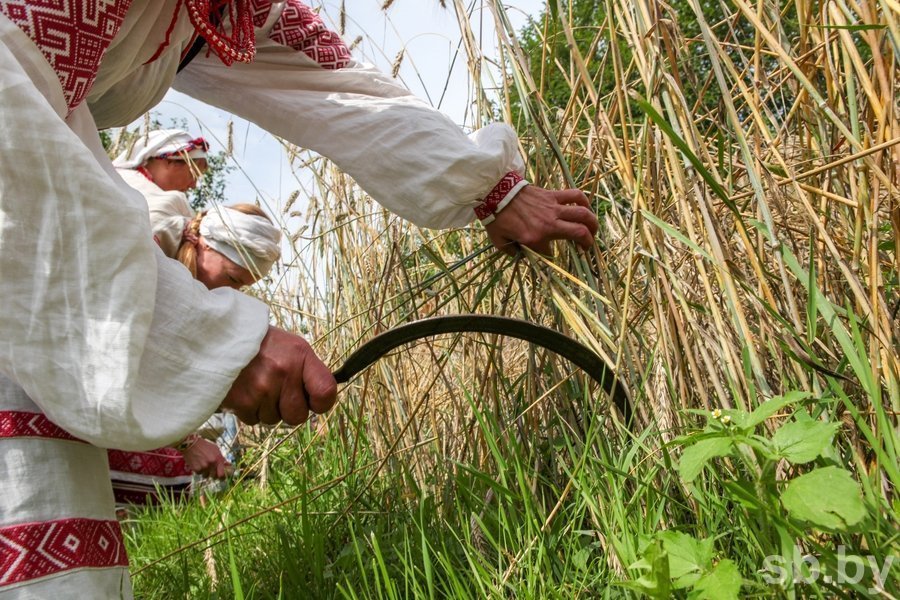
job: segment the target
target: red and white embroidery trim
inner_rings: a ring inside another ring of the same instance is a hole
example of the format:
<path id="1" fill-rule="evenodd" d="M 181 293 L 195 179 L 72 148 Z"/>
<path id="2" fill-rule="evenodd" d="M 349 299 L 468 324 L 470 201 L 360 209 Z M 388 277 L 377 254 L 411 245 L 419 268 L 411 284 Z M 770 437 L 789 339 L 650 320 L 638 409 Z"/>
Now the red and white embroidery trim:
<path id="1" fill-rule="evenodd" d="M 250 0 L 250 12 L 254 26 L 257 27 L 262 27 L 265 23 L 271 10 L 272 4 L 272 0 Z"/>
<path id="2" fill-rule="evenodd" d="M 476 216 L 486 225 L 493 221 L 496 214 L 500 212 L 512 199 L 520 190 L 529 184 L 519 173 L 512 171 L 507 173 L 475 209 Z"/>
<path id="3" fill-rule="evenodd" d="M 225 65 L 229 66 L 235 62 L 250 63 L 255 55 L 255 44 L 253 23 L 250 10 L 246 0 L 185 0 L 190 21 L 201 36 L 205 39 L 209 49 L 217 54 Z M 224 33 L 226 20 L 230 22 L 231 36 Z M 221 14 L 221 21 L 217 17 Z"/>
<path id="4" fill-rule="evenodd" d="M 78 518 L 22 524 L 0 528 L 0 587 L 36 579 L 71 569 L 127 567 L 128 561 L 120 528 L 118 522 Z"/>
<path id="5" fill-rule="evenodd" d="M 174 151 L 162 153 L 155 155 L 154 158 L 160 158 L 162 159 L 175 157 L 178 158 L 182 158 L 190 152 L 196 149 L 200 149 L 204 152 L 209 151 L 209 145 L 203 137 L 197 137 L 187 142 L 181 147 Z"/>
<path id="6" fill-rule="evenodd" d="M 108 450 L 109 466 L 110 470 L 119 472 L 166 478 L 191 476 L 192 472 L 186 466 L 183 455 L 174 448 L 163 448 L 146 452 L 140 452 L 116 450 Z"/>
<path id="7" fill-rule="evenodd" d="M 32 0 L 0 0 L 0 10 L 34 41 L 60 80 L 69 113 L 83 101 L 93 85 L 101 60 L 120 27 L 132 0 L 108 0 L 101 2 L 94 0 L 56 0 L 52 2 L 36 2 Z"/>
<path id="8" fill-rule="evenodd" d="M 351 56 L 350 51 L 338 34 L 329 30 L 318 15 L 311 9 L 298 0 L 288 0 L 279 19 L 269 34 L 269 38 L 276 43 L 290 47 L 305 54 L 323 68 L 332 70 L 343 68 L 350 62 Z M 264 22 L 272 0 L 252 0 L 252 10 L 255 22 Z M 258 21 L 260 14 L 263 21 Z"/>
<path id="9" fill-rule="evenodd" d="M 35 413 L 16 411 L 0 411 L 0 438 L 34 437 L 75 441 L 82 442 L 46 418 L 42 413 Z"/>

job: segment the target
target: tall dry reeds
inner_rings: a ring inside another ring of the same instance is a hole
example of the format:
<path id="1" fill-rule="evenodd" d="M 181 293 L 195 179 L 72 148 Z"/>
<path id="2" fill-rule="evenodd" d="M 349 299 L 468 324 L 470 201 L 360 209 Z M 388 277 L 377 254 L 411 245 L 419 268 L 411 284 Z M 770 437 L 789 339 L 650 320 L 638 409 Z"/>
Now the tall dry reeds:
<path id="1" fill-rule="evenodd" d="M 592 41 L 578 45 L 563 1 L 543 18 L 558 14 L 558 31 L 571 45 L 570 63 L 548 62 L 536 71 L 517 41 L 501 2 L 489 2 L 507 69 L 506 92 L 493 101 L 506 118 L 524 114 L 522 150 L 529 158 L 529 180 L 545 187 L 579 186 L 595 198 L 604 225 L 595 248 L 587 254 L 562 246 L 554 262 L 528 252 L 516 263 L 487 252 L 448 268 L 487 243 L 477 226 L 451 234 L 419 230 L 381 210 L 324 162 L 302 236 L 294 236 L 302 287 L 281 290 L 285 320 L 299 320 L 334 364 L 358 343 L 393 325 L 424 316 L 470 311 L 518 316 L 560 327 L 606 356 L 633 393 L 643 425 L 657 425 L 668 437 L 685 425 L 684 408 L 752 408 L 773 395 L 796 389 L 819 393 L 837 386 L 848 402 L 832 407 L 838 417 L 851 409 L 876 432 L 890 433 L 900 404 L 898 344 L 898 166 L 900 131 L 897 122 L 896 6 L 889 2 L 735 3 L 721 5 L 726 18 L 711 24 L 695 1 L 686 15 L 659 1 L 605 2 L 605 19 L 592 25 Z M 387 449 L 434 435 L 440 456 L 458 443 L 463 461 L 469 410 L 460 388 L 488 403 L 500 402 L 500 377 L 527 376 L 520 382 L 532 395 L 552 385 L 538 365 L 551 358 L 512 343 L 501 347 L 476 336 L 425 345 L 383 362 L 345 392 L 346 404 L 370 410 L 372 434 Z M 465 4 L 455 2 L 473 80 L 481 82 L 484 63 Z M 567 105 L 547 106 L 541 99 L 550 78 L 566 81 L 570 93 Z M 719 100 L 712 111 L 687 87 L 691 82 Z M 475 93 L 483 123 L 491 118 L 486 90 Z M 596 62 L 613 64 L 614 81 L 599 82 Z M 780 21 L 784 13 L 796 14 L 797 29 L 787 38 Z M 687 37 L 679 23 L 694 19 L 700 35 Z M 702 55 L 705 72 L 691 72 L 690 55 Z"/>

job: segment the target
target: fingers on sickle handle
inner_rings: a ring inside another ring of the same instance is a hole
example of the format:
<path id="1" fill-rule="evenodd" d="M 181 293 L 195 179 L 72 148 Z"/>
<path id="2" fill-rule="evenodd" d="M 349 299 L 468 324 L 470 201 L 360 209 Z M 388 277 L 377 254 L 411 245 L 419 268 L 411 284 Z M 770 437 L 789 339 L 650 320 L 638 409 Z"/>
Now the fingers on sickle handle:
<path id="1" fill-rule="evenodd" d="M 279 403 L 281 416 L 286 423 L 293 425 L 305 422 L 309 415 L 310 411 L 319 414 L 326 412 L 334 405 L 337 395 L 337 385 L 331 371 L 309 349 L 300 368 L 293 371 L 285 378 Z"/>

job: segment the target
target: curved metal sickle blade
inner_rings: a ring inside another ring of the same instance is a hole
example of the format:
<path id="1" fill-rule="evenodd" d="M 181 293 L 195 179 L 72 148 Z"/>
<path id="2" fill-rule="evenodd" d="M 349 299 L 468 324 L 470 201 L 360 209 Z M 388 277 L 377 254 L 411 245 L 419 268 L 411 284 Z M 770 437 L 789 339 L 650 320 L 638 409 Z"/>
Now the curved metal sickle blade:
<path id="1" fill-rule="evenodd" d="M 583 344 L 554 330 L 519 319 L 479 314 L 464 314 L 429 318 L 412 322 L 390 329 L 366 342 L 350 355 L 341 367 L 333 374 L 338 383 L 345 383 L 395 348 L 407 343 L 439 334 L 476 332 L 497 334 L 524 340 L 547 349 L 566 358 L 586 372 L 605 389 L 621 413 L 625 423 L 630 427 L 633 414 L 630 399 L 612 369 L 600 356 Z"/>

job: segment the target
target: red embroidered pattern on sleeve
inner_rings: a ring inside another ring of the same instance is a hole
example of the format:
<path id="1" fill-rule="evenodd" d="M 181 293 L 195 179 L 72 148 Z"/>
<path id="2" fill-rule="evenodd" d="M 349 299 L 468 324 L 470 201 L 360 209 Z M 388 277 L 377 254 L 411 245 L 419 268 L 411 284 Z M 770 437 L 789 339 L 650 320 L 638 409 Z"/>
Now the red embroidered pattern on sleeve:
<path id="1" fill-rule="evenodd" d="M 524 179 L 519 173 L 512 171 L 507 173 L 478 206 L 474 209 L 477 217 L 482 221 L 494 214 L 498 206 L 515 186 Z"/>
<path id="2" fill-rule="evenodd" d="M 250 11 L 252 20 L 255 27 L 262 27 L 265 23 L 271 10 L 272 4 L 272 0 L 250 0 Z"/>
<path id="3" fill-rule="evenodd" d="M 32 437 L 82 442 L 46 418 L 42 413 L 35 413 L 16 411 L 0 411 L 0 438 L 9 438 Z"/>
<path id="4" fill-rule="evenodd" d="M 60 80 L 69 113 L 83 101 L 93 85 L 101 60 L 120 27 L 132 0 L 107 0 L 101 3 L 94 0 L 56 0 L 52 2 L 39 2 L 35 0 L 0 0 L 0 11 L 4 14 L 34 41 Z"/>
<path id="5" fill-rule="evenodd" d="M 162 448 L 153 451 L 143 452 L 116 450 L 108 450 L 109 466 L 111 471 L 167 478 L 189 476 L 193 474 L 186 466 L 183 455 L 174 448 Z"/>
<path id="6" fill-rule="evenodd" d="M 127 567 L 128 561 L 120 528 L 118 522 L 80 518 L 73 518 L 0 527 L 0 591 L 5 586 L 37 579 L 72 569 Z"/>
<path id="7" fill-rule="evenodd" d="M 269 34 L 270 39 L 277 43 L 302 52 L 322 67 L 331 70 L 343 68 L 349 63 L 351 56 L 350 51 L 338 34 L 328 30 L 320 17 L 311 9 L 297 0 L 288 0 L 278 21 Z M 254 0 L 253 14 L 257 15 L 261 10 L 256 6 L 272 3 L 268 0 Z"/>

